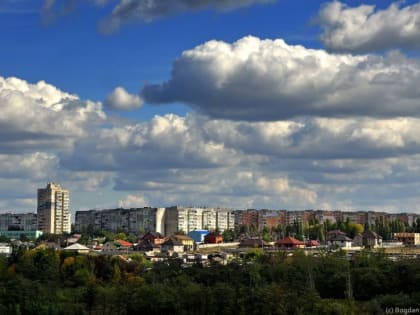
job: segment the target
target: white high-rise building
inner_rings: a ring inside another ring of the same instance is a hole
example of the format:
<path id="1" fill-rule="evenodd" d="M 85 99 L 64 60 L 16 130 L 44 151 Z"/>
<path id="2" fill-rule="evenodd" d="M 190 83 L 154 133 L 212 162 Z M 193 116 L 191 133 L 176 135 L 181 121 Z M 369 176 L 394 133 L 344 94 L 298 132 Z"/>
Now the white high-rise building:
<path id="1" fill-rule="evenodd" d="M 48 183 L 46 188 L 38 189 L 38 205 L 37 209 L 38 221 L 38 229 L 45 233 L 52 233 L 56 234 L 69 233 L 71 232 L 71 224 L 69 206 L 69 191 L 62 188 L 59 184 L 53 183 Z"/>

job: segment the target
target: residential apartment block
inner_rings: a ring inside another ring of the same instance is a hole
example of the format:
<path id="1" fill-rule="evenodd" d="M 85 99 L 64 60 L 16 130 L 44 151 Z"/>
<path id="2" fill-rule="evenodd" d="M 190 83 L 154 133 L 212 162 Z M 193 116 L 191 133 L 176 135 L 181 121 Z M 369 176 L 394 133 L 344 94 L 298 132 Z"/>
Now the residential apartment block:
<path id="1" fill-rule="evenodd" d="M 114 209 L 98 210 L 77 211 L 75 221 L 75 229 L 77 232 L 88 231 L 92 232 L 107 231 L 116 232 L 123 231 L 129 233 L 138 233 L 147 231 L 163 233 L 164 208 L 157 208 L 145 207 L 143 208 L 136 208 L 126 209 L 118 208 Z"/>
<path id="2" fill-rule="evenodd" d="M 235 223 L 235 216 L 233 211 L 224 209 L 215 209 L 216 213 L 216 219 L 217 217 L 216 225 L 215 229 L 210 229 L 213 230 L 218 230 L 222 233 L 224 231 L 228 229 L 234 229 Z"/>
<path id="3" fill-rule="evenodd" d="M 4 213 L 0 215 L 0 231 L 34 231 L 38 229 L 37 224 L 37 215 L 34 213 Z"/>
<path id="4" fill-rule="evenodd" d="M 130 233 L 137 233 L 141 231 L 158 232 L 165 235 L 169 235 L 177 233 L 181 231 L 188 233 L 191 231 L 204 229 L 215 230 L 222 232 L 227 229 L 234 229 L 234 212 L 226 209 L 212 208 L 182 207 L 175 206 L 166 208 L 142 208 L 124 209 L 120 208 L 116 209 L 80 211 L 76 211 L 75 230 L 79 232 L 86 231 L 99 231 L 103 230 L 112 232 L 123 231 Z"/>
<path id="5" fill-rule="evenodd" d="M 218 208 L 207 208 L 185 207 L 172 207 L 167 209 L 167 211 L 172 211 L 178 214 L 178 231 L 183 231 L 187 233 L 194 230 L 199 230 L 204 229 L 212 231 L 216 231 L 217 229 L 221 233 L 227 229 L 233 229 L 235 224 L 235 218 L 233 210 Z"/>
<path id="6" fill-rule="evenodd" d="M 401 242 L 405 245 L 408 246 L 412 246 L 419 245 L 420 243 L 420 233 L 394 233 L 394 239 Z"/>
<path id="7" fill-rule="evenodd" d="M 56 234 L 69 233 L 71 232 L 71 223 L 69 207 L 69 191 L 64 189 L 58 183 L 49 183 L 46 188 L 38 189 L 38 204 L 37 208 L 38 222 L 38 229 L 45 233 L 52 233 Z"/>
<path id="8" fill-rule="evenodd" d="M 306 225 L 313 221 L 324 223 L 328 222 L 333 223 L 340 221 L 344 222 L 348 220 L 353 223 L 366 224 L 374 224 L 379 221 L 388 222 L 395 220 L 400 220 L 409 224 L 415 221 L 420 215 L 412 214 L 391 214 L 380 212 L 352 211 L 301 210 L 303 211 L 270 210 L 264 209 L 232 210 L 221 208 L 187 207 L 174 206 L 165 208 L 142 208 L 77 211 L 75 229 L 79 232 L 90 230 L 95 231 L 105 230 L 114 232 L 121 231 L 132 233 L 137 233 L 141 231 L 158 232 L 164 235 L 171 235 L 181 231 L 187 234 L 194 230 L 201 230 L 218 231 L 222 233 L 227 229 L 231 229 L 243 225 L 250 227 L 255 231 L 261 231 L 265 228 L 270 230 L 279 226 L 299 224 Z"/>

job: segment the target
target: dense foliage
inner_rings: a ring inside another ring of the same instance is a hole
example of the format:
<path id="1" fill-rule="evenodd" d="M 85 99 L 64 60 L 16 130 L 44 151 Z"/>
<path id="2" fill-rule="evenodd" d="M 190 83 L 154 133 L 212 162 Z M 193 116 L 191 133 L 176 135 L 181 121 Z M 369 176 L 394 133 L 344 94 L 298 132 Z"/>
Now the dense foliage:
<path id="1" fill-rule="evenodd" d="M 285 252 L 266 254 L 257 249 L 248 252 L 241 260 L 233 261 L 226 265 L 212 265 L 205 267 L 197 264 L 186 268 L 177 259 L 151 264 L 140 253 L 128 257 L 97 255 L 79 255 L 43 249 L 20 250 L 8 259 L 0 255 L 0 314 L 199 314 L 358 314 L 382 314 L 386 307 L 420 307 L 420 261 L 415 259 L 391 261 L 383 253 L 362 252 L 350 261 L 341 253 L 322 253 L 315 257 L 297 251 L 292 257 Z"/>

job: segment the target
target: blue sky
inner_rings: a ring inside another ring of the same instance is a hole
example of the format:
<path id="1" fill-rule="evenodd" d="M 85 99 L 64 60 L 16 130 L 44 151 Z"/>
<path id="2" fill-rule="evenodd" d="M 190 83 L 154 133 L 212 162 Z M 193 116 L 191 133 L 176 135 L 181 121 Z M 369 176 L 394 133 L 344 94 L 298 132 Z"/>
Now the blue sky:
<path id="1" fill-rule="evenodd" d="M 173 60 L 184 51 L 209 40 L 216 39 L 232 42 L 246 35 L 253 35 L 264 38 L 284 38 L 291 43 L 307 43 L 315 47 L 319 45 L 315 26 L 311 25 L 310 19 L 318 12 L 319 4 L 314 2 L 309 5 L 304 1 L 288 1 L 263 5 L 256 5 L 227 12 L 220 12 L 209 9 L 198 12 L 188 12 L 162 19 L 152 23 L 136 23 L 122 27 L 118 32 L 108 35 L 102 35 L 97 30 L 97 23 L 111 12 L 112 4 L 100 9 L 85 1 L 78 4 L 73 13 L 60 17 L 50 24 L 43 24 L 40 18 L 40 9 L 43 1 L 10 1 L 10 5 L 5 5 L 0 23 L 4 48 L 1 52 L 1 67 L 4 76 L 14 76 L 23 77 L 32 82 L 40 80 L 44 80 L 63 89 L 77 94 L 84 98 L 100 100 L 116 86 L 121 85 L 136 93 L 144 82 L 167 79 Z M 289 12 L 301 12 L 297 16 Z M 303 12 L 302 5 L 306 8 Z"/>
<path id="2" fill-rule="evenodd" d="M 72 191 L 72 210 L 121 206 L 168 206 L 172 204 L 291 209 L 321 208 L 355 210 L 420 211 L 418 192 L 420 169 L 418 162 L 420 144 L 415 134 L 420 124 L 420 110 L 417 80 L 420 72 L 420 63 L 417 57 L 420 39 L 420 6 L 418 1 L 359 1 L 325 2 L 297 0 L 266 1 L 262 0 L 222 1 L 196 0 L 194 9 L 181 0 L 168 3 L 157 0 L 150 1 L 155 11 L 144 7 L 145 1 L 58 1 L 0 0 L 0 109 L 3 113 L 0 123 L 0 211 L 32 211 L 36 209 L 36 189 L 51 181 L 60 182 Z"/>

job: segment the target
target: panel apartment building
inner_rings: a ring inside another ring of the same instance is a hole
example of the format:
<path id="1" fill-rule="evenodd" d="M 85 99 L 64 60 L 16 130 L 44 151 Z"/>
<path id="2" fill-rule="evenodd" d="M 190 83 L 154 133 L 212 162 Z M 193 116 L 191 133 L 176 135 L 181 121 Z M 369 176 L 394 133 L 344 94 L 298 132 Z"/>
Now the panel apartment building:
<path id="1" fill-rule="evenodd" d="M 188 233 L 194 230 L 200 230 L 204 229 L 212 231 L 217 230 L 222 233 L 228 229 L 233 229 L 235 225 L 235 216 L 234 211 L 228 209 L 218 208 L 181 207 L 176 206 L 172 207 L 165 208 L 165 227 L 167 234 L 175 233 L 181 231 Z"/>
<path id="2" fill-rule="evenodd" d="M 0 215 L 0 231 L 33 231 L 37 230 L 37 215 L 34 213 L 4 213 Z"/>
<path id="3" fill-rule="evenodd" d="M 148 231 L 163 233 L 164 231 L 163 221 L 164 217 L 164 208 L 157 208 L 145 207 L 143 208 L 137 208 L 125 209 L 121 208 L 100 210 L 77 211 L 75 221 L 75 230 L 78 232 L 85 232 L 83 231 L 94 232 L 104 231 L 117 232 L 122 231 L 135 234 Z"/>
<path id="4" fill-rule="evenodd" d="M 137 234 L 144 231 L 158 232 L 164 235 L 169 235 L 181 232 L 188 233 L 194 230 L 206 230 L 223 232 L 227 229 L 233 229 L 237 226 L 245 225 L 253 228 L 257 231 L 261 231 L 265 228 L 272 229 L 279 225 L 308 224 L 312 219 L 321 223 L 343 221 L 348 220 L 353 223 L 371 224 L 378 220 L 404 220 L 409 223 L 413 222 L 420 215 L 394 214 L 387 214 L 379 212 L 365 211 L 352 212 L 348 211 L 303 210 L 299 211 L 273 210 L 263 209 L 233 210 L 220 208 L 186 207 L 173 206 L 165 208 L 152 208 L 148 207 L 142 208 L 77 211 L 75 225 L 76 231 L 81 232 L 86 231 L 97 232 L 102 230 L 115 232 L 120 231 Z"/>
<path id="5" fill-rule="evenodd" d="M 45 233 L 52 233 L 56 234 L 69 233 L 71 232 L 71 223 L 69 207 L 69 191 L 64 189 L 58 183 L 48 183 L 46 188 L 38 189 L 38 204 L 37 208 L 38 224 L 38 229 Z"/>
<path id="6" fill-rule="evenodd" d="M 2 213 L 0 216 L 0 235 L 2 235 L 12 239 L 20 239 L 22 235 L 31 238 L 38 238 L 43 233 L 40 231 L 38 231 L 37 216 L 35 213 Z"/>
<path id="7" fill-rule="evenodd" d="M 113 232 L 122 231 L 135 234 L 148 231 L 153 232 L 158 232 L 164 235 L 169 235 L 177 233 L 181 231 L 187 233 L 193 230 L 207 229 L 212 230 L 218 230 L 222 232 L 227 229 L 234 228 L 234 215 L 232 211 L 226 209 L 212 208 L 180 207 L 175 206 L 166 208 L 150 208 L 150 207 L 126 209 L 119 208 L 115 209 L 76 211 L 75 228 L 77 232 L 91 231 L 89 232 L 109 231 Z"/>

